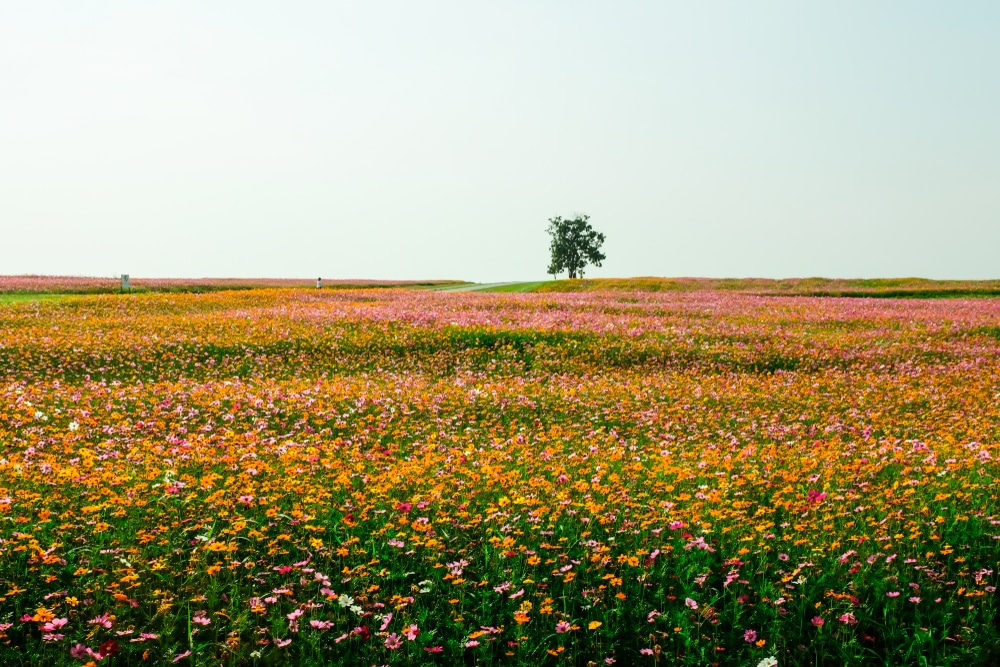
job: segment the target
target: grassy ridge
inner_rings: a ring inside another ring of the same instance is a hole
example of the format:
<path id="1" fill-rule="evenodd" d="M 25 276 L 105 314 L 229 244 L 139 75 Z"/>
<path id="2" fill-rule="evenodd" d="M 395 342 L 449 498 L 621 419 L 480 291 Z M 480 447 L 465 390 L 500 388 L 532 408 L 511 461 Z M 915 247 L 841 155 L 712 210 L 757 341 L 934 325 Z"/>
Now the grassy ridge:
<path id="1" fill-rule="evenodd" d="M 283 288 L 300 288 L 315 289 L 315 279 L 233 278 L 203 278 L 195 279 L 173 278 L 152 278 L 132 277 L 130 293 L 208 293 L 222 291 Z M 112 294 L 121 292 L 120 278 L 57 276 L 29 276 L 0 276 L 0 295 L 73 294 Z M 421 289 L 462 284 L 464 281 L 448 280 L 415 280 L 403 281 L 381 280 L 343 280 L 323 279 L 323 289 L 333 290 L 341 289 L 406 288 Z"/>
<path id="2" fill-rule="evenodd" d="M 917 278 L 867 279 L 837 279 L 815 278 L 773 279 L 750 278 L 736 279 L 638 277 L 634 278 L 605 278 L 549 281 L 542 283 L 527 283 L 533 286 L 530 291 L 545 292 L 633 291 L 656 292 L 720 291 L 766 295 L 859 297 L 902 298 L 943 298 L 1000 296 L 1000 280 L 977 281 L 933 280 Z"/>

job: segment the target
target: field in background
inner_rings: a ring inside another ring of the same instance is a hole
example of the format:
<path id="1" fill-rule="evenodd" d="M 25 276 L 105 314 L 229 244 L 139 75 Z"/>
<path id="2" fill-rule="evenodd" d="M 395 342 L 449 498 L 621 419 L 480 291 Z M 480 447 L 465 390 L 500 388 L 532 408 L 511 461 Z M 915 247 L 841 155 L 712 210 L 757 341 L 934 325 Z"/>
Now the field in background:
<path id="1" fill-rule="evenodd" d="M 1000 502 L 997 484 L 1000 428 L 1000 301 L 992 299 L 876 300 L 747 295 L 726 291 L 451 294 L 420 290 L 259 289 L 201 294 L 95 295 L 5 305 L 0 311 L 0 659 L 3 665 L 161 664 L 198 665 L 772 665 L 984 665 L 1000 663 L 1000 627 L 996 591 L 1000 561 Z"/>
<path id="2" fill-rule="evenodd" d="M 1000 296 L 1000 280 L 974 281 L 932 280 L 917 278 L 881 279 L 840 279 L 810 278 L 777 280 L 748 278 L 743 279 L 671 278 L 641 277 L 637 278 L 608 278 L 548 281 L 532 287 L 531 291 L 546 292 L 619 291 L 675 292 L 716 291 L 769 295 L 864 297 L 895 298 L 932 298 Z"/>
<path id="3" fill-rule="evenodd" d="M 425 280 L 403 281 L 377 280 L 323 280 L 323 289 L 353 289 L 396 288 L 507 293 L 542 292 L 726 292 L 772 296 L 858 297 L 897 298 L 948 298 L 1000 296 L 1000 280 L 980 281 L 939 281 L 917 278 L 879 279 L 840 279 L 810 278 L 777 280 L 752 278 L 737 279 L 636 277 L 538 281 L 480 284 L 456 280 Z M 270 288 L 315 288 L 315 279 L 243 279 L 233 278 L 165 279 L 132 278 L 131 292 L 205 292 Z M 0 302 L 4 295 L 29 294 L 92 294 L 120 292 L 120 278 L 29 276 L 0 276 Z"/>
<path id="4" fill-rule="evenodd" d="M 170 279 L 132 277 L 130 292 L 206 292 L 271 288 L 315 288 L 317 279 L 253 279 L 231 278 Z M 0 294 L 90 294 L 117 293 L 121 291 L 120 277 L 103 278 L 94 277 L 38 276 L 0 276 Z M 323 289 L 355 289 L 400 287 L 411 288 L 430 288 L 463 283 L 455 280 L 398 281 L 380 280 L 323 280 Z"/>

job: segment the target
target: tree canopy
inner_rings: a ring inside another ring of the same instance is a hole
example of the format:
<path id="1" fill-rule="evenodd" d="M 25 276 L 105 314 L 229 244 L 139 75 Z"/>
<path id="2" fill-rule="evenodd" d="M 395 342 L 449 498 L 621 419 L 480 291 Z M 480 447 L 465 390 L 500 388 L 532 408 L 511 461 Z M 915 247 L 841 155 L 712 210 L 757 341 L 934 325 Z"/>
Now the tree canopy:
<path id="1" fill-rule="evenodd" d="M 589 221 L 589 216 L 580 214 L 574 218 L 565 220 L 558 216 L 550 219 L 547 231 L 551 237 L 550 247 L 551 258 L 547 273 L 554 275 L 567 270 L 569 278 L 583 278 L 584 270 L 588 263 L 599 267 L 606 257 L 600 250 L 606 235 L 593 229 Z"/>

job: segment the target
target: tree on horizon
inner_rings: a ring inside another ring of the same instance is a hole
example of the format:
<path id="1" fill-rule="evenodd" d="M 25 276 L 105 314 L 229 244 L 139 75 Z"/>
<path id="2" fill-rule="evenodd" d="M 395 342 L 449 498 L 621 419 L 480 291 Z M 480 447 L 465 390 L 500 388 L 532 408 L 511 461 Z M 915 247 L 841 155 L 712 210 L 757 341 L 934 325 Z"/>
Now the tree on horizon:
<path id="1" fill-rule="evenodd" d="M 584 269 L 589 263 L 599 267 L 606 256 L 600 251 L 606 235 L 595 230 L 589 222 L 589 215 L 578 214 L 572 219 L 563 220 L 560 215 L 550 219 L 547 231 L 551 238 L 550 246 L 551 258 L 547 273 L 555 276 L 562 271 L 567 271 L 570 279 L 580 278 L 584 277 Z"/>

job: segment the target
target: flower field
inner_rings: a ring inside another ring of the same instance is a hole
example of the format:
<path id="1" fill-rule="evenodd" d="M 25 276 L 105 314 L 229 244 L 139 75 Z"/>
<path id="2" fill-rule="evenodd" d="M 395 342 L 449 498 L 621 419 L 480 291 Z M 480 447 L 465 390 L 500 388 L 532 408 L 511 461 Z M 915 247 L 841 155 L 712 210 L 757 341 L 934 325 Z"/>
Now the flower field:
<path id="1" fill-rule="evenodd" d="M 0 665 L 826 665 L 1000 665 L 1000 627 L 996 588 L 1000 566 L 1000 504 L 996 479 L 1000 437 L 1000 300 L 986 299 L 911 300 L 768 297 L 719 292 L 524 294 L 439 293 L 402 290 L 263 289 L 209 293 L 72 296 L 49 302 L 0 305 Z"/>

